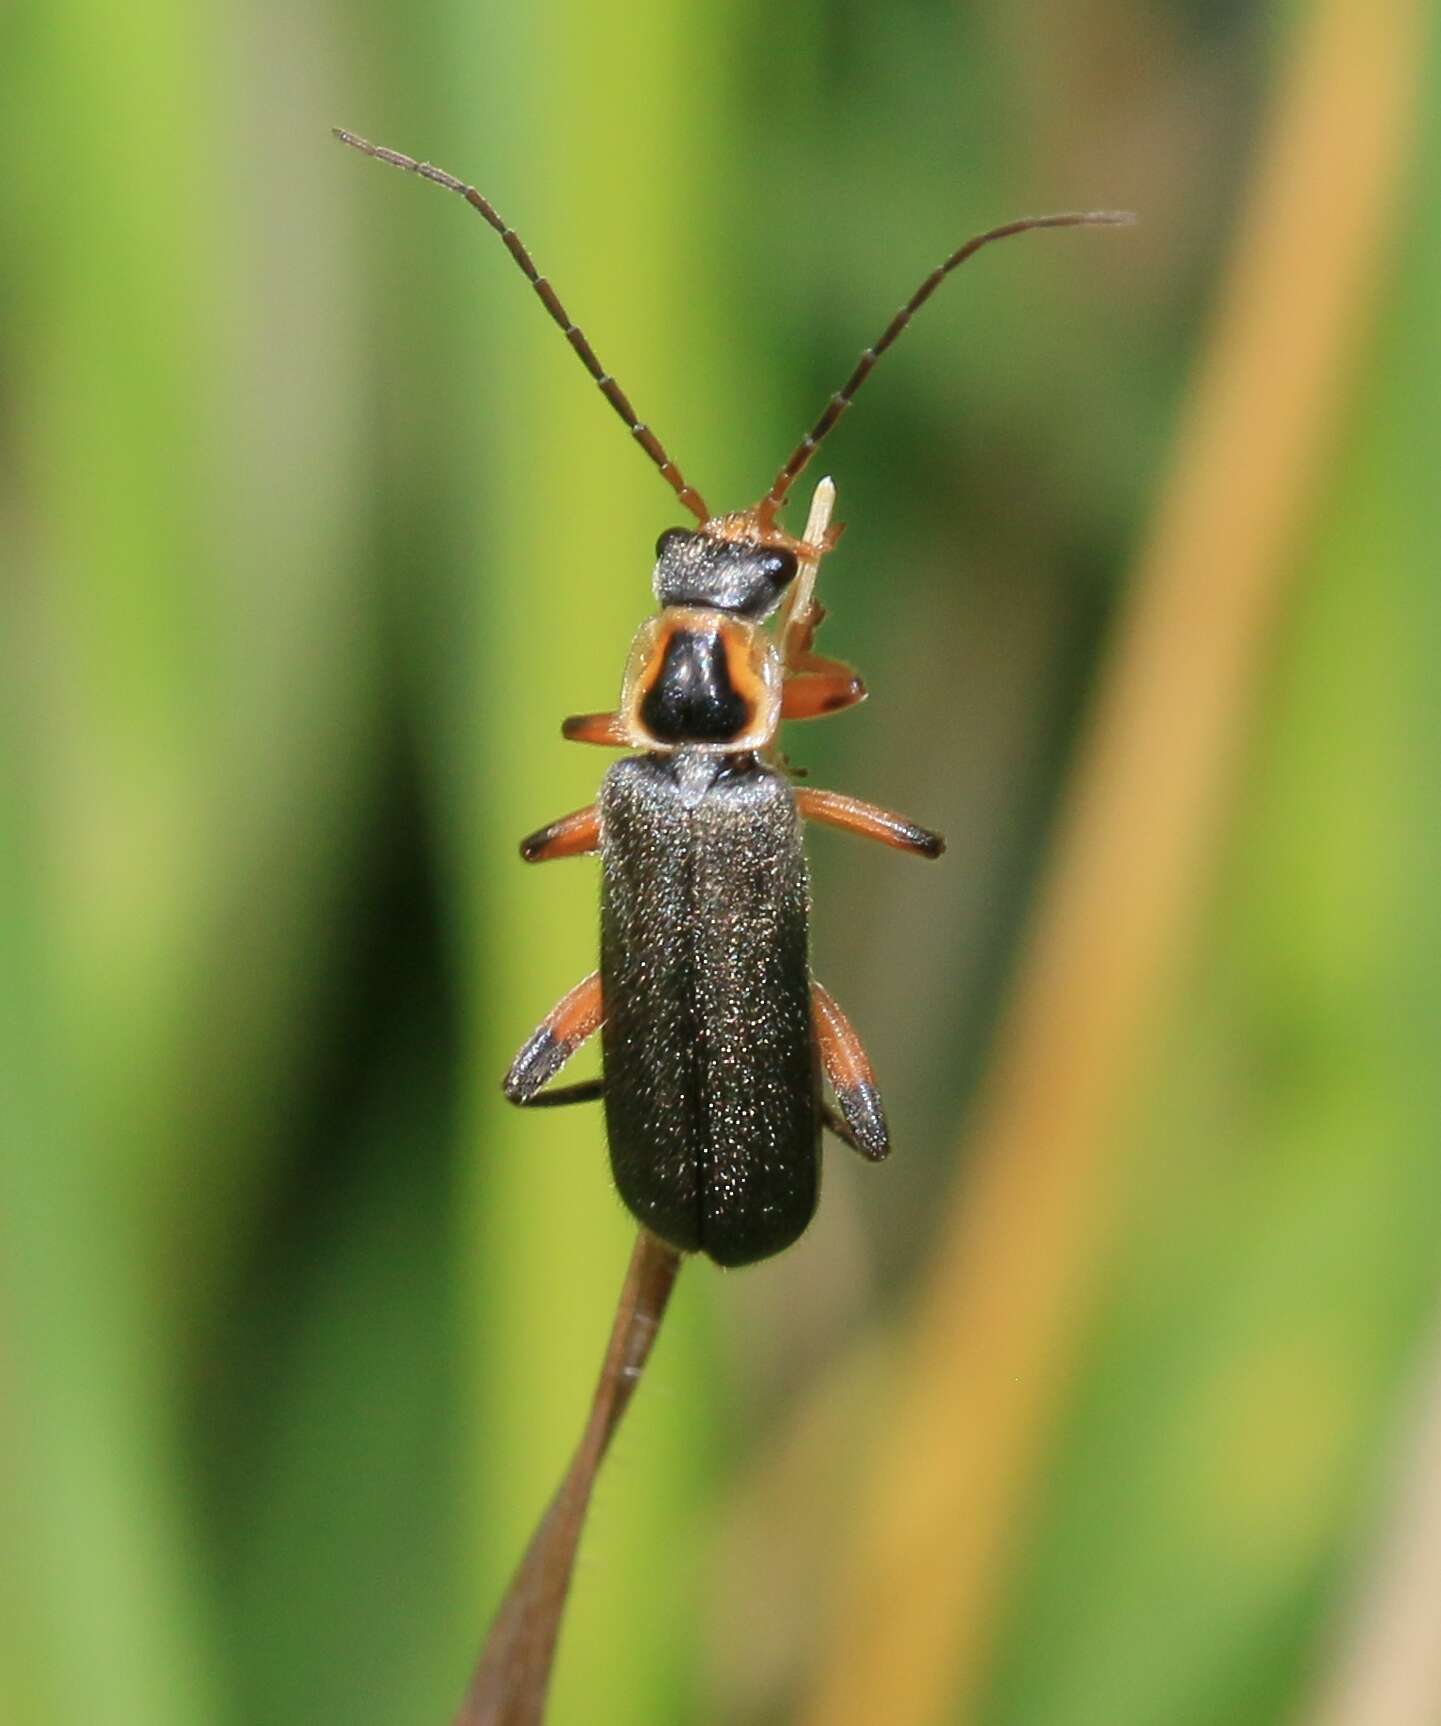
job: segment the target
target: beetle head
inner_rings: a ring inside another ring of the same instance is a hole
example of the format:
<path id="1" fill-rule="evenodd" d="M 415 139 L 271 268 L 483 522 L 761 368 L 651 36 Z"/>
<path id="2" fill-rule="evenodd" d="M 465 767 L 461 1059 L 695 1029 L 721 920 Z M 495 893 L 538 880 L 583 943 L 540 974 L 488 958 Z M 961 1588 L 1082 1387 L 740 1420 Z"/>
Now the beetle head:
<path id="1" fill-rule="evenodd" d="M 676 528 L 665 531 L 657 542 L 654 589 L 661 606 L 700 607 L 722 611 L 758 622 L 776 607 L 799 567 L 796 553 L 785 545 L 749 537 L 730 537 L 710 523 L 699 531 Z"/>

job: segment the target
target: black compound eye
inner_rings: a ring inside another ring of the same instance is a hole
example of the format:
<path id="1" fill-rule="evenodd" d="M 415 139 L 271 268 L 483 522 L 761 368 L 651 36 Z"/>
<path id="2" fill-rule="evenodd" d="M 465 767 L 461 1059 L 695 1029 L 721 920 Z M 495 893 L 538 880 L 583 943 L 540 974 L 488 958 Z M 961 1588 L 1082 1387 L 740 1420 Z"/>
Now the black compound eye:
<path id="1" fill-rule="evenodd" d="M 778 588 L 785 587 L 795 576 L 798 569 L 798 559 L 794 553 L 785 549 L 774 549 L 767 552 L 762 559 L 761 568 L 765 576 Z"/>
<path id="2" fill-rule="evenodd" d="M 658 538 L 655 548 L 656 558 L 662 558 L 668 550 L 680 543 L 688 541 L 695 537 L 694 533 L 683 528 L 671 528 L 662 532 Z"/>

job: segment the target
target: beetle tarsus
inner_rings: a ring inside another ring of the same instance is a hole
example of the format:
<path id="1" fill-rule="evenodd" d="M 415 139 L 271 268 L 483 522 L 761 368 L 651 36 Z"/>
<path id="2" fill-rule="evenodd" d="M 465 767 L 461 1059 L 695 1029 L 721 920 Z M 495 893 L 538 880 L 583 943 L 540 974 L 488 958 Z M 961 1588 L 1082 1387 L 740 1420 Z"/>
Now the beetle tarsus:
<path id="1" fill-rule="evenodd" d="M 547 1089 L 525 1098 L 511 1098 L 519 1107 L 563 1107 L 575 1104 L 601 1100 L 604 1095 L 604 1082 L 602 1078 L 596 1078 Z"/>

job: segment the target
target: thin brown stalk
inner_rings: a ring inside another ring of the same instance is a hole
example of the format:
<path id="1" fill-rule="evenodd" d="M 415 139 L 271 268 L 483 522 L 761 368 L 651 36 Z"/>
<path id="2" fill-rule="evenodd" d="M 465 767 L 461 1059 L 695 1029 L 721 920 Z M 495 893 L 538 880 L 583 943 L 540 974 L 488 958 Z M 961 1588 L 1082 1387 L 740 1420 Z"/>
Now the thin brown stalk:
<path id="1" fill-rule="evenodd" d="M 1256 697 L 1264 656 L 1344 409 L 1353 355 L 1373 315 L 1417 103 L 1423 14 L 1419 0 L 1320 0 L 1294 48 L 1168 483 L 1131 588 L 1049 874 L 971 1135 L 968 1178 L 954 1196 L 906 1344 L 901 1381 L 841 1578 L 839 1612 L 798 1718 L 810 1726 L 926 1726 L 940 1718 L 973 1720 L 1010 1556 L 1078 1348 L 1086 1300 L 1107 1236 L 1125 1101 L 1195 924 Z"/>
<path id="2" fill-rule="evenodd" d="M 675 1250 L 642 1229 L 635 1245 L 585 1430 L 567 1472 L 540 1521 L 496 1614 L 454 1726 L 539 1726 L 579 1541 L 596 1474 L 639 1381 L 666 1308 L 681 1261 Z"/>

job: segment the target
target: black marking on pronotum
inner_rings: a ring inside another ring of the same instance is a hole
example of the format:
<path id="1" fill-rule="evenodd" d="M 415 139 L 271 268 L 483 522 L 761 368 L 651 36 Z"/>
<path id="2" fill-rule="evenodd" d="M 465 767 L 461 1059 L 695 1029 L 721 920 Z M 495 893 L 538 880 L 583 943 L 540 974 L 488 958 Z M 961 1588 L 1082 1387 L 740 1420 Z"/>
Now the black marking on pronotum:
<path id="1" fill-rule="evenodd" d="M 678 1248 L 736 1266 L 779 1252 L 804 1230 L 818 1201 L 820 1131 L 827 1125 L 872 1161 L 887 1155 L 890 1138 L 869 1063 L 848 1019 L 809 971 L 807 880 L 800 821 L 822 821 L 922 857 L 940 854 L 941 837 L 856 799 L 795 787 L 773 763 L 778 722 L 840 712 L 865 696 L 852 668 L 811 651 L 821 612 L 812 595 L 817 567 L 839 533 L 829 523 L 835 488 L 820 482 L 803 538 L 792 538 L 776 520 L 791 487 L 887 349 L 952 272 L 990 242 L 1035 229 L 1117 224 L 1133 218 L 1110 210 L 1023 218 L 974 236 L 928 273 L 861 358 L 754 507 L 714 517 L 593 351 L 518 236 L 478 190 L 433 166 L 337 130 L 344 144 L 460 195 L 498 236 L 593 380 L 699 526 L 661 534 L 652 579 L 662 615 L 637 635 L 617 712 L 568 719 L 567 737 L 640 751 L 606 773 L 597 805 L 552 823 L 523 842 L 528 861 L 601 852 L 601 970 L 569 993 L 523 1047 L 504 1082 L 510 1100 L 532 1106 L 603 1098 L 616 1187 L 639 1222 Z M 594 1030 L 602 1032 L 604 1076 L 566 1087 L 543 1088 Z M 836 1096 L 838 1112 L 822 1099 L 822 1070 Z M 773 634 L 760 626 L 777 611 Z"/>
<path id="2" fill-rule="evenodd" d="M 687 741 L 724 742 L 737 736 L 751 720 L 751 707 L 731 683 L 724 639 L 718 634 L 676 629 L 666 643 L 660 668 L 640 705 L 640 717 L 648 732 L 663 745 L 680 745 Z"/>

